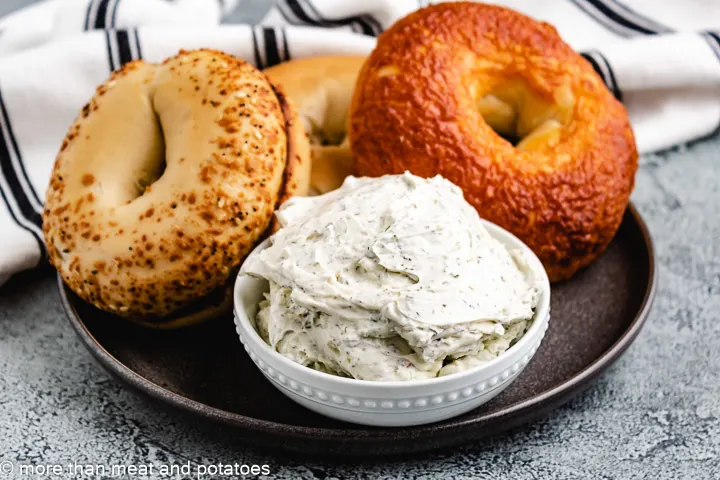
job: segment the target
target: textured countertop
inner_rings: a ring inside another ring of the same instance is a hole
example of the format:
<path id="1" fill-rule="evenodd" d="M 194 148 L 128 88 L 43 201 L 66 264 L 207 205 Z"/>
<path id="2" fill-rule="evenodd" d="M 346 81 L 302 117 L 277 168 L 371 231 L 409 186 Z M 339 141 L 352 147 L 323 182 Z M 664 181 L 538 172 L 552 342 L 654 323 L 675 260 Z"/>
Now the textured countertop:
<path id="1" fill-rule="evenodd" d="M 190 465 L 245 464 L 267 465 L 272 478 L 449 478 L 505 478 L 517 480 L 542 478 L 665 479 L 720 479 L 720 214 L 720 135 L 685 147 L 643 158 L 633 199 L 648 223 L 656 244 L 660 277 L 658 294 L 647 325 L 626 354 L 584 394 L 537 422 L 502 435 L 449 451 L 389 461 L 341 464 L 253 449 L 233 441 L 229 433 L 198 425 L 140 397 L 114 382 L 92 359 L 76 337 L 62 311 L 53 276 L 49 269 L 16 276 L 0 290 L 0 480 L 4 461 L 27 465 L 54 464 L 155 465 Z M 242 2 L 244 15 L 262 13 L 261 1 Z M 0 14 L 26 2 L 2 0 Z"/>

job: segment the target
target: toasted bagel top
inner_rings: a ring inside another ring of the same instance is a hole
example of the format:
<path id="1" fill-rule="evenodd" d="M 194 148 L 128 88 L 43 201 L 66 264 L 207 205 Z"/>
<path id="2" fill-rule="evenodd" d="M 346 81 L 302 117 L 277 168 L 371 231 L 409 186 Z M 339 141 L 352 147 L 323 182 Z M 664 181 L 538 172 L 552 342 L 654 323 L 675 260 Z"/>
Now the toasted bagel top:
<path id="1" fill-rule="evenodd" d="M 266 229 L 280 196 L 308 187 L 301 174 L 310 167 L 293 157 L 291 171 L 287 169 L 288 124 L 282 103 L 263 74 L 244 61 L 214 50 L 185 51 L 159 65 L 137 61 L 125 65 L 100 87 L 69 130 L 57 158 L 47 192 L 43 227 L 51 261 L 74 292 L 98 307 L 123 316 L 165 316 L 223 285 Z"/>

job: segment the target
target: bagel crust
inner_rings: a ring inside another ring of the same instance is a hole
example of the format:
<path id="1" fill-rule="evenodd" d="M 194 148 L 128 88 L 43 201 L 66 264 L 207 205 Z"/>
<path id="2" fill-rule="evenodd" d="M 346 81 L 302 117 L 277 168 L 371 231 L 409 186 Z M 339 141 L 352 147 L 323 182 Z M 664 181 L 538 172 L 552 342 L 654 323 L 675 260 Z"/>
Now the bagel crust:
<path id="1" fill-rule="evenodd" d="M 200 50 L 181 53 L 159 65 L 137 61 L 125 65 L 100 87 L 72 125 L 57 156 L 46 197 L 43 228 L 51 262 L 74 293 L 101 309 L 148 323 L 159 323 L 167 316 L 225 288 L 246 255 L 269 226 L 275 206 L 286 196 L 307 193 L 310 161 L 297 153 L 288 159 L 288 150 L 305 153 L 308 145 L 296 147 L 292 142 L 299 136 L 291 106 L 278 96 L 263 74 L 244 61 L 218 51 Z M 205 319 L 194 310 L 190 323 Z"/>
<path id="2" fill-rule="evenodd" d="M 563 42 L 553 27 L 502 7 L 465 2 L 439 4 L 410 14 L 383 33 L 360 73 L 350 110 L 350 138 L 356 174 L 374 176 L 411 172 L 428 178 L 439 173 L 462 188 L 466 199 L 477 209 L 481 216 L 511 231 L 530 246 L 543 262 L 552 281 L 566 279 L 595 259 L 607 246 L 618 230 L 633 187 L 638 155 L 625 108 L 610 93 L 590 64 Z M 521 140 L 515 145 L 495 132 L 504 129 Z"/>

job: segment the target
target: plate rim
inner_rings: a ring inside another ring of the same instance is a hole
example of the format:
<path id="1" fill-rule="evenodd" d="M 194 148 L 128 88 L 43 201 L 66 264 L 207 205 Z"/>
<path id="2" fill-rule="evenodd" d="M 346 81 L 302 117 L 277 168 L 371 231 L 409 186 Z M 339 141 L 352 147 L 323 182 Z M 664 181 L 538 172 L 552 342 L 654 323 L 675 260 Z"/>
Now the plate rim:
<path id="1" fill-rule="evenodd" d="M 386 439 L 397 441 L 408 440 L 414 446 L 429 435 L 437 436 L 455 433 L 459 436 L 464 433 L 463 438 L 441 442 L 435 446 L 401 449 L 405 452 L 420 452 L 467 442 L 492 434 L 501 432 L 544 416 L 548 411 L 561 405 L 587 388 L 591 382 L 616 361 L 634 341 L 644 325 L 651 310 L 657 288 L 656 250 L 648 226 L 631 201 L 626 210 L 638 226 L 648 254 L 648 284 L 638 311 L 628 327 L 614 343 L 591 363 L 563 383 L 496 412 L 479 417 L 462 420 L 452 419 L 442 422 L 410 427 L 380 427 L 334 428 L 293 425 L 255 418 L 208 405 L 173 392 L 140 375 L 112 355 L 89 331 L 69 298 L 67 290 L 61 276 L 57 274 L 57 285 L 65 315 L 84 345 L 104 369 L 128 386 L 158 401 L 190 414 L 245 430 L 247 434 L 259 434 L 277 440 L 286 440 L 290 437 L 303 440 L 340 441 L 342 445 L 371 443 Z M 468 435 L 468 428 L 481 426 L 504 417 L 511 419 L 505 425 Z M 287 450 L 308 451 L 307 447 L 297 450 L 283 442 L 275 444 Z M 515 419 L 526 410 L 530 412 L 519 420 Z"/>

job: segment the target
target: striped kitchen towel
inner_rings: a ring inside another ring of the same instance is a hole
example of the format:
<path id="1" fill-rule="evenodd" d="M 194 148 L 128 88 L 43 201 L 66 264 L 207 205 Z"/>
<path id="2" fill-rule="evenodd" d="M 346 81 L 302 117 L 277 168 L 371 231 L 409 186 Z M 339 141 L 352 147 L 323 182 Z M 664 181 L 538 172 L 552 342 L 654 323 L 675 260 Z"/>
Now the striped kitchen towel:
<path id="1" fill-rule="evenodd" d="M 184 49 L 205 47 L 223 50 L 263 67 L 298 57 L 335 54 L 366 54 L 373 48 L 374 38 L 397 19 L 429 2 L 414 0 L 278 0 L 258 26 L 223 24 L 223 18 L 237 7 L 237 0 L 45 0 L 0 20 L 0 254 L 0 284 L 16 272 L 38 265 L 45 257 L 41 228 L 42 200 L 53 162 L 66 130 L 77 113 L 112 70 L 133 59 L 160 61 Z M 641 152 L 650 152 L 715 133 L 720 125 L 720 2 L 697 0 L 671 1 L 643 0 L 501 0 L 497 2 L 554 25 L 565 40 L 582 53 L 602 77 L 610 90 L 627 105 Z"/>

